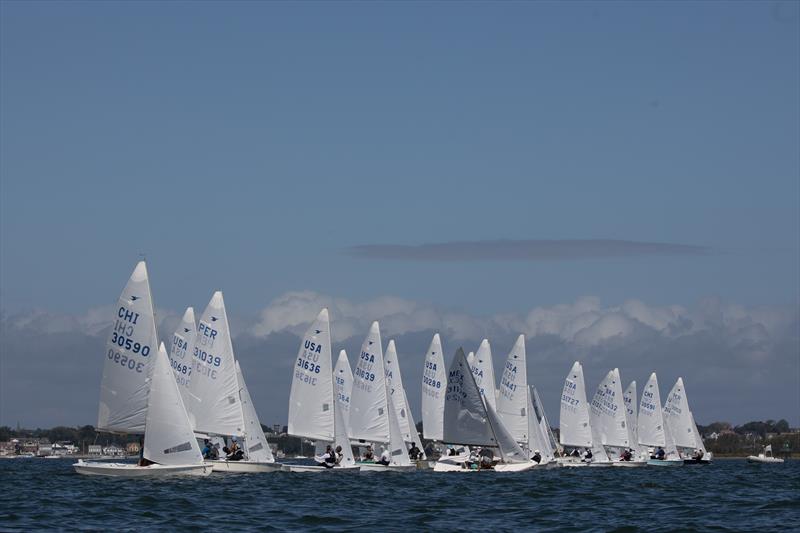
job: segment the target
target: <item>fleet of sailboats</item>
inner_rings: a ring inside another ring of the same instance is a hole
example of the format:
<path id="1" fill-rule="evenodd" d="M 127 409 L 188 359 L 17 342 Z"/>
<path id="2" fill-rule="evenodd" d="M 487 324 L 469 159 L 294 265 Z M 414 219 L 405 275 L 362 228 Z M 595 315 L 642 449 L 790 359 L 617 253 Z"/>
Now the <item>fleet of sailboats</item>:
<path id="1" fill-rule="evenodd" d="M 397 343 L 391 338 L 384 349 L 379 322 L 372 322 L 353 368 L 344 349 L 340 351 L 334 367 L 332 359 L 331 324 L 328 309 L 322 309 L 302 338 L 293 369 L 288 415 L 288 433 L 315 444 L 314 463 L 279 464 L 275 461 L 235 354 L 222 291 L 215 292 L 196 324 L 193 307 L 187 307 L 167 349 L 159 341 L 146 264 L 139 261 L 118 300 L 106 346 L 97 426 L 100 431 L 142 435 L 142 454 L 137 464 L 78 461 L 73 467 L 80 474 L 126 477 L 154 477 L 172 475 L 204 476 L 212 472 L 403 472 L 429 467 L 438 472 L 516 472 L 551 466 L 675 466 L 711 462 L 689 406 L 683 379 L 679 377 L 662 406 L 657 375 L 650 376 L 637 403 L 637 383 L 633 380 L 623 392 L 619 368 L 609 370 L 588 401 L 582 364 L 576 360 L 565 379 L 560 400 L 559 438 L 555 436 L 536 388 L 529 382 L 525 337 L 520 334 L 506 358 L 497 382 L 489 339 L 483 339 L 474 354 L 459 347 L 447 368 L 440 335 L 434 334 L 424 358 L 421 388 L 422 437 L 431 443 L 426 451 L 403 382 Z M 228 457 L 203 458 L 199 442 L 218 441 L 231 447 Z M 375 453 L 357 459 L 354 448 Z M 429 453 L 440 454 L 439 460 L 427 461 Z"/>

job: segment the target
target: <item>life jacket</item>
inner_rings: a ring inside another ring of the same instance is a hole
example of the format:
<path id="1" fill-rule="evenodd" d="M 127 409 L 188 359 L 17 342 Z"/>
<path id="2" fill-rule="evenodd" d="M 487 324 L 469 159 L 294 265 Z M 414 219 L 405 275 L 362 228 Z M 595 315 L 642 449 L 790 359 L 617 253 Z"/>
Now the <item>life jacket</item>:
<path id="1" fill-rule="evenodd" d="M 328 456 L 324 459 L 326 463 L 335 464 L 336 462 L 336 452 L 333 450 L 326 454 Z"/>

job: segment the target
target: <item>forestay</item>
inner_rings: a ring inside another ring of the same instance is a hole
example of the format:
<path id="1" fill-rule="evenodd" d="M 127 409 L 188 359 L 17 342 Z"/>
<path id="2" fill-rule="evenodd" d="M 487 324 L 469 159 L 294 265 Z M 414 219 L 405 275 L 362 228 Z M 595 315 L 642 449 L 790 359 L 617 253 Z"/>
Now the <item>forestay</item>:
<path id="1" fill-rule="evenodd" d="M 388 392 L 394 407 L 401 433 L 405 442 L 413 442 L 411 426 L 409 420 L 409 408 L 406 402 L 401 373 L 395 344 L 394 340 L 390 340 L 388 344 L 384 359 L 386 381 Z"/>
<path id="2" fill-rule="evenodd" d="M 141 261 L 136 266 L 117 302 L 115 309 L 113 326 L 106 343 L 98 416 L 97 429 L 122 433 L 144 433 L 148 399 L 148 380 L 158 347 L 153 305 L 145 262 Z"/>
<path id="3" fill-rule="evenodd" d="M 245 427 L 244 441 L 246 457 L 250 461 L 271 463 L 275 461 L 274 457 L 265 436 L 247 387 L 238 360 L 235 364 L 237 377 L 240 388 L 240 396 Z"/>
<path id="4" fill-rule="evenodd" d="M 334 369 L 334 382 L 337 404 L 341 412 L 342 419 L 349 436 L 349 416 L 350 400 L 352 392 L 353 380 L 353 375 L 345 349 L 341 350 L 338 357 L 336 365 Z"/>
<path id="5" fill-rule="evenodd" d="M 585 387 L 582 366 L 576 361 L 566 378 L 562 393 L 560 405 L 560 443 L 565 446 L 590 448 L 592 444 L 592 437 L 589 410 L 586 398 Z"/>
<path id="6" fill-rule="evenodd" d="M 669 428 L 673 438 L 677 447 L 696 449 L 695 438 L 693 432 L 693 426 L 687 398 L 683 381 L 680 376 L 669 393 L 664 408 L 665 423 Z"/>
<path id="7" fill-rule="evenodd" d="M 196 432 L 200 433 L 233 436 L 243 436 L 244 430 L 243 413 L 239 396 L 239 387 L 236 375 L 235 361 L 226 311 L 222 292 L 216 291 L 199 320 L 198 329 L 192 349 L 192 356 L 194 364 L 186 395 L 189 414 Z"/>
<path id="8" fill-rule="evenodd" d="M 360 354 L 354 374 L 353 389 L 351 396 L 350 417 L 350 424 L 351 438 L 372 442 L 389 443 L 390 433 L 388 411 L 388 400 L 383 355 L 379 325 L 377 321 L 372 324 L 369 332 L 362 345 Z"/>
<path id="9" fill-rule="evenodd" d="M 425 357 L 425 363 L 422 381 L 421 404 L 424 438 L 437 441 L 443 441 L 443 422 L 445 398 L 445 392 L 447 385 L 447 379 L 440 337 L 438 333 L 433 336 Z"/>
<path id="10" fill-rule="evenodd" d="M 497 411 L 506 427 L 518 443 L 527 444 L 529 439 L 527 406 L 528 402 L 528 393 L 525 340 L 524 335 L 519 335 L 512 349 L 509 353 L 501 376 L 497 406 Z"/>
<path id="11" fill-rule="evenodd" d="M 491 427 L 487 420 L 487 412 L 480 392 L 464 354 L 463 349 L 459 348 L 455 355 L 448 372 L 444 411 L 443 441 L 448 443 L 469 445 L 488 446 L 494 446 L 498 445 Z"/>
<path id="12" fill-rule="evenodd" d="M 190 381 L 193 364 L 191 355 L 192 351 L 192 347 L 196 333 L 196 328 L 194 312 L 192 307 L 188 307 L 186 310 L 178 327 L 173 334 L 172 341 L 169 353 L 170 363 L 174 372 L 180 390 L 185 403 L 188 403 L 186 395 Z"/>
<path id="13" fill-rule="evenodd" d="M 313 323 L 305 333 L 300 346 L 294 368 L 289 402 L 288 433 L 292 435 L 330 442 L 340 440 L 338 435 L 334 440 L 334 388 L 332 375 L 330 322 L 327 309 L 322 309 Z M 343 420 L 339 431 L 346 436 L 347 430 Z"/>
<path id="14" fill-rule="evenodd" d="M 163 465 L 198 465 L 204 462 L 169 362 L 163 342 L 154 356 L 152 376 L 149 389 L 143 457 L 151 461 Z"/>
<path id="15" fill-rule="evenodd" d="M 644 388 L 639 406 L 638 421 L 638 431 L 639 443 L 646 446 L 661 447 L 665 445 L 664 425 L 658 383 L 656 374 L 652 373 Z"/>
<path id="16" fill-rule="evenodd" d="M 486 402 L 496 411 L 496 394 L 495 389 L 496 385 L 491 348 L 488 339 L 483 339 L 475 355 L 474 361 L 471 366 L 474 378 L 477 385 Z"/>

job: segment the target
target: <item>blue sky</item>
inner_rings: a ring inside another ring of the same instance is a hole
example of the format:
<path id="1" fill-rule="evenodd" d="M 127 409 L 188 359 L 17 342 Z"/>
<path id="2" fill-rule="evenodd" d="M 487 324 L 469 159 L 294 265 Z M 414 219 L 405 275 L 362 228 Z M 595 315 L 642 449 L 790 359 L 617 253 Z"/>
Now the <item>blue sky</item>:
<path id="1" fill-rule="evenodd" d="M 141 252 L 147 255 L 157 305 L 177 311 L 190 304 L 202 309 L 213 289 L 224 289 L 230 315 L 255 317 L 270 302 L 291 291 L 309 291 L 360 302 L 388 295 L 483 317 L 569 303 L 591 295 L 610 307 L 635 298 L 653 306 L 695 306 L 709 297 L 745 307 L 778 306 L 796 313 L 799 295 L 800 247 L 800 15 L 795 2 L 296 3 L 4 2 L 0 5 L 0 294 L 6 315 L 34 310 L 77 315 L 114 301 Z M 704 247 L 703 254 L 646 254 L 561 260 L 498 261 L 490 250 L 481 260 L 461 261 L 375 259 L 351 253 L 352 246 L 496 241 L 611 239 Z M 784 356 L 796 356 L 796 337 Z"/>

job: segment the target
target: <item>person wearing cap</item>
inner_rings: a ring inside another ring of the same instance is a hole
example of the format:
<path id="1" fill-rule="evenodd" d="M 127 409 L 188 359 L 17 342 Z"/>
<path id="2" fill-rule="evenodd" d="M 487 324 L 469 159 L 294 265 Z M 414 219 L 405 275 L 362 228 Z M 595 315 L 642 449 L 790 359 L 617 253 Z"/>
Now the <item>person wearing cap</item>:
<path id="1" fill-rule="evenodd" d="M 541 457 L 540 452 L 539 450 L 535 450 L 533 455 L 532 460 L 538 464 L 540 463 L 542 458 Z"/>
<path id="2" fill-rule="evenodd" d="M 325 453 L 320 457 L 315 459 L 317 462 L 326 468 L 333 468 L 337 463 L 336 453 L 333 450 L 331 445 L 327 445 Z"/>

